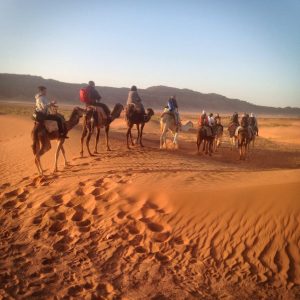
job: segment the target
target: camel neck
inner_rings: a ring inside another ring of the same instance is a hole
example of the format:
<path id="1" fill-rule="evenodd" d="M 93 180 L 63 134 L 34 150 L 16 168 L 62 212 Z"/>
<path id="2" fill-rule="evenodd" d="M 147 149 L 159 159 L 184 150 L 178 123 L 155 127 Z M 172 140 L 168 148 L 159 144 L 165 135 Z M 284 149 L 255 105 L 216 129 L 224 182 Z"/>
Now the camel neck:
<path id="1" fill-rule="evenodd" d="M 74 127 L 79 123 L 79 119 L 80 119 L 78 115 L 75 111 L 73 111 L 68 121 L 66 121 L 66 127 L 68 131 L 72 129 Z"/>

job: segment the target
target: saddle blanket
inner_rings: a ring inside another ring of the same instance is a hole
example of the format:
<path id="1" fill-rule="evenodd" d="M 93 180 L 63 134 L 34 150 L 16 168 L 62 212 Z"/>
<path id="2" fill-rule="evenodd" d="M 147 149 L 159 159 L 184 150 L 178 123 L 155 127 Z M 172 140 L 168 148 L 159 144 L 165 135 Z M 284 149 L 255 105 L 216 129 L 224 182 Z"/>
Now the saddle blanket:
<path id="1" fill-rule="evenodd" d="M 52 120 L 45 120 L 44 123 L 44 125 L 47 131 L 50 133 L 57 131 L 58 131 L 58 126 L 56 121 Z"/>

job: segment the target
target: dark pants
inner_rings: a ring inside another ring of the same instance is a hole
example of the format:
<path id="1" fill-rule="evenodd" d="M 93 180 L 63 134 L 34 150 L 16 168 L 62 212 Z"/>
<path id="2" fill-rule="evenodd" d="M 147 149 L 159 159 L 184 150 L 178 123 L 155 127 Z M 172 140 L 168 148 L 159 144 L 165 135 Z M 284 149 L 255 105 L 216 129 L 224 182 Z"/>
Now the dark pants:
<path id="1" fill-rule="evenodd" d="M 42 121 L 47 120 L 51 120 L 56 121 L 59 129 L 59 133 L 62 134 L 64 133 L 64 128 L 63 121 L 60 116 L 50 114 L 46 114 L 39 112 L 37 112 L 37 119 L 39 122 Z"/>

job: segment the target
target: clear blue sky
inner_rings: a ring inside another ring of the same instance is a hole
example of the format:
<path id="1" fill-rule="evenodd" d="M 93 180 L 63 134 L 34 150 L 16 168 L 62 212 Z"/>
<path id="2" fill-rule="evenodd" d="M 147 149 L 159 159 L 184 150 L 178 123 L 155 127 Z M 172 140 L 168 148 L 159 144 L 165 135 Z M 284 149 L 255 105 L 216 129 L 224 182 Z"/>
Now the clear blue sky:
<path id="1" fill-rule="evenodd" d="M 62 81 L 82 83 L 92 79 L 99 85 L 122 87 L 128 87 L 135 83 L 138 87 L 144 88 L 154 85 L 165 85 L 182 88 L 187 88 L 206 93 L 213 92 L 263 105 L 280 106 L 300 106 L 300 0 L 223 0 L 167 1 L 161 0 L 143 1 L 115 0 L 97 1 L 56 0 L 49 1 L 17 0 L 0 0 L 0 72 L 38 75 Z"/>

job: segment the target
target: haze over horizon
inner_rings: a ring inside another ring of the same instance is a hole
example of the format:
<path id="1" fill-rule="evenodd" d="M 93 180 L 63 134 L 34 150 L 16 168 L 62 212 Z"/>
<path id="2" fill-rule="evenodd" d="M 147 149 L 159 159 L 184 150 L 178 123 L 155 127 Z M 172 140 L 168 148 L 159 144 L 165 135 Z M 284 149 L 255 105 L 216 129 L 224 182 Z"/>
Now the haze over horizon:
<path id="1" fill-rule="evenodd" d="M 216 0 L 208 2 L 202 1 L 154 1 L 150 3 L 143 1 L 116 1 L 112 2 L 96 1 L 53 1 L 46 3 L 31 0 L 22 2 L 14 0 L 0 2 L 0 29 L 2 40 L 0 51 L 0 73 L 30 74 L 72 83 L 82 83 L 92 79 L 100 86 L 125 87 L 134 84 L 141 88 L 159 85 L 190 89 L 204 93 L 216 93 L 232 98 L 239 98 L 259 105 L 278 106 L 300 106 L 300 2 L 295 0 L 282 1 L 257 1 L 245 2 L 232 0 L 224 2 Z"/>

